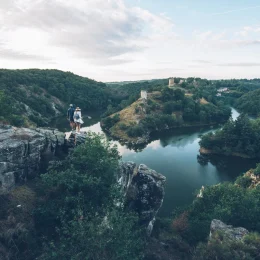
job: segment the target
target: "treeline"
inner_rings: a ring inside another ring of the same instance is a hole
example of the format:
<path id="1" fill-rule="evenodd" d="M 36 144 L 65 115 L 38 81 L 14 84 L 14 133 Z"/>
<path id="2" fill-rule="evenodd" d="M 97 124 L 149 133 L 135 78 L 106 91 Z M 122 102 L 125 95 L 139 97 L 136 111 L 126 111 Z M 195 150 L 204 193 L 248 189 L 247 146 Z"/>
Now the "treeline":
<path id="1" fill-rule="evenodd" d="M 247 156 L 251 158 L 260 158 L 260 120 L 251 120 L 245 115 L 243 114 L 238 117 L 236 121 L 231 120 L 226 123 L 222 129 L 215 132 L 203 136 L 200 142 L 201 147 L 211 150 L 216 153 L 228 155 L 236 155 Z"/>
<path id="2" fill-rule="evenodd" d="M 232 105 L 239 109 L 243 112 L 253 114 L 257 113 L 254 111 L 259 111 L 259 109 L 255 107 L 258 106 L 257 102 L 244 102 L 247 98 L 246 94 L 254 91 L 260 89 L 260 79 L 254 79 L 250 80 L 246 79 L 217 80 L 210 80 L 198 78 L 190 77 L 188 78 L 174 78 L 175 86 L 180 88 L 186 92 L 193 94 L 194 98 L 204 98 L 211 103 L 215 104 L 222 102 L 228 105 Z M 105 116 L 112 114 L 119 111 L 129 105 L 140 96 L 140 90 L 157 91 L 155 90 L 161 91 L 164 87 L 168 85 L 168 79 L 159 79 L 157 80 L 146 81 L 142 81 L 131 83 L 123 83 L 125 82 L 114 84 L 110 84 L 112 90 L 116 92 L 118 96 L 121 96 L 124 101 L 119 105 L 115 107 L 110 106 Z M 216 95 L 220 92 L 217 90 L 225 88 L 229 90 L 226 92 L 222 92 L 220 97 Z M 241 102 L 246 104 L 240 106 Z M 236 100 L 242 97 L 239 101 Z M 251 95 L 254 96 L 253 92 Z M 243 99 L 243 94 L 245 96 Z"/>
<path id="3" fill-rule="evenodd" d="M 108 104 L 114 102 L 111 92 L 105 84 L 87 78 L 81 77 L 69 72 L 64 72 L 56 70 L 40 70 L 36 69 L 22 70 L 2 70 L 0 72 L 0 98 L 1 116 L 0 120 L 4 122 L 8 122 L 15 125 L 26 125 L 30 121 L 40 126 L 45 125 L 58 113 L 66 113 L 67 106 L 71 103 L 81 107 L 86 111 L 95 109 L 99 110 L 103 110 L 107 108 Z"/>
<path id="4" fill-rule="evenodd" d="M 237 100 L 236 99 L 235 106 L 238 110 L 242 111 L 251 115 L 258 116 L 260 113 L 260 101 L 259 103 L 260 97 L 260 89 L 256 89 L 258 90 L 255 90 L 245 94 Z"/>

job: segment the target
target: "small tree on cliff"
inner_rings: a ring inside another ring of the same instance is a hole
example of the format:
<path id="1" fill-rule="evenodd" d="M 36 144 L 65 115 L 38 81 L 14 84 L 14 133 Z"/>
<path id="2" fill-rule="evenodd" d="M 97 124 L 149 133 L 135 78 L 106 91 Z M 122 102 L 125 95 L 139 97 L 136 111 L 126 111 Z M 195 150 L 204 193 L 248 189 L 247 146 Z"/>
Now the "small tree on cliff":
<path id="1" fill-rule="evenodd" d="M 126 213 L 123 207 L 114 205 L 120 200 L 120 194 L 116 180 L 116 174 L 120 157 L 116 148 L 111 146 L 105 139 L 100 136 L 92 133 L 87 139 L 86 143 L 76 148 L 65 162 L 57 163 L 51 167 L 48 173 L 43 178 L 46 185 L 47 194 L 36 212 L 35 217 L 37 226 L 40 233 L 48 239 L 48 243 L 45 244 L 45 249 L 43 254 L 39 259 L 43 260 L 60 259 L 72 259 L 76 260 L 87 259 L 95 260 L 110 259 L 126 260 L 135 259 L 137 260 L 141 258 L 142 248 L 140 229 L 138 228 L 137 219 L 132 213 Z M 117 203 L 119 206 L 123 203 Z"/>

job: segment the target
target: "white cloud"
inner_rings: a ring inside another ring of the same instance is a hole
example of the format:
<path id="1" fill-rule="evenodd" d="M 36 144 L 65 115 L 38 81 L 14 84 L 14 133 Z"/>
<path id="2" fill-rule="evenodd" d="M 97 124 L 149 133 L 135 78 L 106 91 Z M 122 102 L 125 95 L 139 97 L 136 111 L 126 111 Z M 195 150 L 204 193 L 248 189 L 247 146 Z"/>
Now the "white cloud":
<path id="1" fill-rule="evenodd" d="M 83 59 L 94 64 L 116 64 L 126 62 L 130 62 L 119 58 L 122 55 L 139 52 L 149 47 L 151 37 L 156 37 L 165 33 L 172 33 L 173 24 L 168 18 L 161 15 L 155 15 L 146 10 L 136 7 L 132 8 L 128 8 L 122 0 L 79 0 L 75 1 L 69 0 L 18 0 L 8 1 L 4 0 L 0 6 L 1 13 L 5 16 L 5 23 L 0 29 L 1 53 L 7 53 L 11 51 L 13 56 L 16 51 L 20 55 L 42 56 L 43 58 L 58 59 L 70 56 Z"/>
<path id="2" fill-rule="evenodd" d="M 260 58 L 257 49 L 260 45 L 259 26 L 246 26 L 242 28 L 235 35 L 234 28 L 218 28 L 203 25 L 204 30 L 194 30 L 193 25 L 189 20 L 184 24 L 179 24 L 175 27 L 172 20 L 167 16 L 175 12 L 157 14 L 136 6 L 127 6 L 124 0 L 0 0 L 0 67 L 11 68 L 27 68 L 31 67 L 46 68 L 55 68 L 73 72 L 102 81 L 129 80 L 156 78 L 164 78 L 172 76 L 228 77 L 234 77 L 242 75 L 258 75 L 257 62 Z"/>
<path id="3" fill-rule="evenodd" d="M 251 33 L 260 33 L 260 26 L 256 26 L 254 27 L 250 26 L 246 26 L 244 27 L 239 31 L 235 33 L 235 35 L 245 37 L 249 35 Z"/>

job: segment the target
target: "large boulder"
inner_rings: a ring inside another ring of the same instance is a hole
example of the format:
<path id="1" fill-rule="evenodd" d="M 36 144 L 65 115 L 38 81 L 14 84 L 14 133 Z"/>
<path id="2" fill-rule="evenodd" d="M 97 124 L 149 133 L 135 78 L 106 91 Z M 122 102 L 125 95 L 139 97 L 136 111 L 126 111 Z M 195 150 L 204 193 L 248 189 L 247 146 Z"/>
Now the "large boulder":
<path id="1" fill-rule="evenodd" d="M 153 170 L 148 168 L 146 165 L 142 164 L 137 167 L 135 163 L 131 162 L 125 162 L 120 165 L 120 169 L 119 176 L 118 180 L 121 185 L 126 198 L 126 203 L 128 207 L 136 211 L 139 215 L 140 220 L 141 224 L 147 226 L 147 232 L 149 236 L 152 231 L 155 220 L 156 215 L 162 204 L 164 197 L 164 188 L 166 177 L 159 173 Z"/>
<path id="2" fill-rule="evenodd" d="M 242 241 L 244 236 L 248 234 L 249 232 L 248 230 L 242 227 L 237 227 L 235 228 L 231 225 L 227 225 L 221 221 L 219 220 L 213 219 L 211 223 L 210 229 L 210 233 L 209 240 L 210 240 L 216 236 L 214 235 L 220 232 L 224 237 L 226 239 L 234 241 Z"/>
<path id="3" fill-rule="evenodd" d="M 74 147 L 82 144 L 85 143 L 87 136 L 87 132 L 80 132 L 73 131 L 65 133 L 66 135 L 66 146 L 69 148 L 74 148 Z"/>
<path id="4" fill-rule="evenodd" d="M 0 128 L 0 193 L 6 192 L 13 188 L 16 182 L 23 182 L 36 176 L 39 172 L 43 157 L 51 159 L 54 155 L 58 147 L 64 146 L 64 134 L 54 129 L 37 129 L 19 128 L 1 125 Z"/>

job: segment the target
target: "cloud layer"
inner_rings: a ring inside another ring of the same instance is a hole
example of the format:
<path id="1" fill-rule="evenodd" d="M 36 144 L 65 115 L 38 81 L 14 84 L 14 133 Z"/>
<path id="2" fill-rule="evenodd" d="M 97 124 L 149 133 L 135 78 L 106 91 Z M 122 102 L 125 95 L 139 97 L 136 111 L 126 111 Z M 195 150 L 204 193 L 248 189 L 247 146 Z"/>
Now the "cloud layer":
<path id="1" fill-rule="evenodd" d="M 32 67 L 45 68 L 54 68 L 72 71 L 76 73 L 103 81 L 130 80 L 176 76 L 196 76 L 213 78 L 228 77 L 257 77 L 259 64 L 260 30 L 259 25 L 252 25 L 234 26 L 231 18 L 221 25 L 217 17 L 221 14 L 240 14 L 241 10 L 251 12 L 253 8 L 249 7 L 234 9 L 223 13 L 217 12 L 210 17 L 215 17 L 210 22 L 208 13 L 195 18 L 201 23 L 197 24 L 188 16 L 193 14 L 194 9 L 189 12 L 189 6 L 185 6 L 184 12 L 177 6 L 176 10 L 170 9 L 169 13 L 145 9 L 135 5 L 146 3 L 133 0 L 133 5 L 126 4 L 126 0 L 0 0 L 0 67 L 11 68 L 28 68 Z M 171 1 L 161 0 L 165 5 Z M 205 21 L 210 24 L 205 26 Z"/>
<path id="2" fill-rule="evenodd" d="M 7 57 L 14 57 L 16 52 L 19 59 L 22 55 L 34 57 L 41 55 L 43 59 L 51 58 L 55 58 L 59 55 L 67 56 L 89 60 L 94 63 L 117 63 L 128 62 L 129 60 L 121 60 L 117 57 L 131 53 L 139 52 L 148 47 L 147 42 L 149 35 L 159 34 L 166 31 L 171 32 L 173 24 L 168 18 L 161 16 L 157 16 L 147 11 L 140 8 L 128 8 L 122 0 L 79 0 L 75 1 L 69 0 L 64 1 L 58 0 L 16 0 L 8 1 L 4 0 L 0 6 L 0 13 L 4 19 L 5 23 L 0 29 L 1 54 Z"/>

